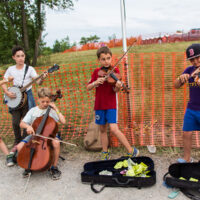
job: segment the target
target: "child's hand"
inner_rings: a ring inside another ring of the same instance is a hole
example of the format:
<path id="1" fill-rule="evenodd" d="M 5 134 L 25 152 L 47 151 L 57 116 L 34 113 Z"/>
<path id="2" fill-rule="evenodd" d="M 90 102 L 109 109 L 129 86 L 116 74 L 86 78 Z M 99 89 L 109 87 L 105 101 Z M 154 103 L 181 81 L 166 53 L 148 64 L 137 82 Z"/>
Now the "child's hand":
<path id="1" fill-rule="evenodd" d="M 57 108 L 54 102 L 50 102 L 49 105 L 50 106 L 55 110 L 57 110 Z"/>
<path id="2" fill-rule="evenodd" d="M 115 87 L 120 89 L 122 86 L 122 82 L 118 80 L 115 85 Z"/>
<path id="3" fill-rule="evenodd" d="M 96 85 L 103 84 L 105 80 L 105 78 L 103 76 L 102 78 L 98 78 L 95 82 L 96 82 Z"/>
<path id="4" fill-rule="evenodd" d="M 14 77 L 10 76 L 8 78 L 8 82 L 10 82 L 14 80 Z"/>
<path id="5" fill-rule="evenodd" d="M 190 77 L 190 75 L 188 74 L 183 74 L 179 76 L 179 79 L 182 84 L 186 83 Z"/>
<path id="6" fill-rule="evenodd" d="M 48 76 L 48 72 L 44 72 L 41 78 L 42 80 L 46 78 Z"/>
<path id="7" fill-rule="evenodd" d="M 9 98 L 13 99 L 16 98 L 16 94 L 12 92 L 7 91 L 6 94 Z"/>
<path id="8" fill-rule="evenodd" d="M 26 130 L 27 132 L 27 134 L 31 135 L 29 134 L 35 135 L 35 132 L 32 126 L 28 126 Z"/>

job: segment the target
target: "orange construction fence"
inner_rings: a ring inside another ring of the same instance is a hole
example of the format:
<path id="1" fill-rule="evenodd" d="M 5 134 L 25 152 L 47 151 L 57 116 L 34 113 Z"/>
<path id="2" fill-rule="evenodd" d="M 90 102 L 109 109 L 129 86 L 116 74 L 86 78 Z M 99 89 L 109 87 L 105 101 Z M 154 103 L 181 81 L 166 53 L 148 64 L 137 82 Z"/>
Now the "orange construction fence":
<path id="1" fill-rule="evenodd" d="M 122 92 L 118 93 L 118 116 L 119 126 L 121 130 L 126 136 L 131 144 L 141 145 L 141 146 L 150 144 L 158 146 L 182 146 L 182 126 L 185 108 L 187 107 L 188 93 L 187 84 L 178 90 L 173 87 L 173 83 L 177 76 L 181 74 L 185 68 L 190 64 L 186 62 L 185 54 L 181 52 L 169 53 L 162 53 L 141 53 L 128 55 L 128 67 L 122 63 L 119 66 L 125 84 L 128 76 L 130 90 L 129 94 Z M 54 91 L 57 89 L 61 89 L 63 95 L 63 99 L 58 99 L 56 103 L 61 111 L 66 117 L 67 125 L 61 125 L 60 128 L 64 140 L 75 138 L 83 138 L 87 131 L 88 125 L 93 119 L 94 115 L 93 107 L 94 103 L 94 90 L 90 91 L 86 91 L 86 85 L 90 78 L 93 71 L 98 65 L 96 62 L 86 62 L 82 63 L 77 63 L 62 65 L 59 71 L 49 75 L 46 81 L 42 85 L 48 87 Z M 0 104 L 1 115 L 0 120 L 1 136 L 13 135 L 11 122 L 11 118 L 6 105 Z M 194 131 L 194 136 L 192 141 L 193 147 L 199 147 L 199 134 Z M 110 133 L 111 146 L 116 146 L 120 145 L 117 139 Z M 47 69 L 48 67 L 35 68 L 39 74 Z M 36 91 L 38 86 L 34 83 L 33 90 L 36 101 L 37 101 Z M 0 95 L 0 101 L 3 102 L 3 92 Z"/>

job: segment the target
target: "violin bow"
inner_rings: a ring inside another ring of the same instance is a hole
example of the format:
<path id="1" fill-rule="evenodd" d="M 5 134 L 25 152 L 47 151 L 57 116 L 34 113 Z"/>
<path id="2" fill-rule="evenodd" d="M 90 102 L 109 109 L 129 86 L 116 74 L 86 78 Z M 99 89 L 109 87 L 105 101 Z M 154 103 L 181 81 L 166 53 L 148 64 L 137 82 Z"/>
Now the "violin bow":
<path id="1" fill-rule="evenodd" d="M 56 140 L 56 139 L 49 137 L 37 134 L 32 136 L 37 136 L 43 138 L 52 140 Z M 69 145 L 73 146 L 77 146 L 78 145 L 67 142 L 59 140 L 58 139 L 59 142 Z"/>
<path id="2" fill-rule="evenodd" d="M 129 48 L 127 50 L 116 63 L 113 67 L 111 71 L 109 71 L 107 75 L 105 76 L 106 80 L 110 75 L 110 74 L 114 72 L 114 70 L 116 67 L 125 56 L 128 52 L 133 46 L 135 44 L 131 44 L 131 46 L 129 46 Z"/>

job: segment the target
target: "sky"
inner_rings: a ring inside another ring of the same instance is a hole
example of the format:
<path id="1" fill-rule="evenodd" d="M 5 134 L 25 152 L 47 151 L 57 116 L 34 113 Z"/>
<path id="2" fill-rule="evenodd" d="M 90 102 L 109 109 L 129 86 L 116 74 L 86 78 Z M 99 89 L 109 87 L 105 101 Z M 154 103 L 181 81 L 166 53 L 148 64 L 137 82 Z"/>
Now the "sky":
<path id="1" fill-rule="evenodd" d="M 101 41 L 108 41 L 108 38 L 115 34 L 117 38 L 122 38 L 121 17 L 120 0 L 73 0 L 74 4 L 73 10 L 58 11 L 46 9 L 47 12 L 46 17 L 46 25 L 44 33 L 46 36 L 44 40 L 48 46 L 52 47 L 55 41 L 63 39 L 68 36 L 71 43 L 76 42 L 79 44 L 81 37 L 89 37 L 95 35 L 99 36 Z M 126 37 L 136 37 L 140 35 L 144 38 L 152 37 L 156 35 L 167 33 L 173 33 L 180 29 L 186 32 L 193 28 L 200 28 L 200 0 L 131 0 L 125 0 L 126 20 Z"/>

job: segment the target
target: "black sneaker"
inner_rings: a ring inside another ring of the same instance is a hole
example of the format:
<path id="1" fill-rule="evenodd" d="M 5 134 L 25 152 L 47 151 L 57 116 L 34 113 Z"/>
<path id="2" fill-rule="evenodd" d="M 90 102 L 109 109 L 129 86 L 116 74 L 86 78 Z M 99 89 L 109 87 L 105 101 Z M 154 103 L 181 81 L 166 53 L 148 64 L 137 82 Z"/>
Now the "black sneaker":
<path id="1" fill-rule="evenodd" d="M 50 168 L 50 173 L 53 180 L 57 180 L 60 179 L 61 175 L 61 171 L 56 167 L 52 167 L 54 168 Z"/>
<path id="2" fill-rule="evenodd" d="M 18 151 L 16 150 L 13 155 L 13 160 L 14 164 L 17 164 L 17 159 Z"/>
<path id="3" fill-rule="evenodd" d="M 27 178 L 29 175 L 30 174 L 31 175 L 32 174 L 31 170 L 28 170 L 26 168 L 22 174 L 23 178 Z"/>
<path id="4" fill-rule="evenodd" d="M 14 166 L 13 157 L 14 154 L 8 154 L 6 158 L 6 165 L 9 167 Z"/>

